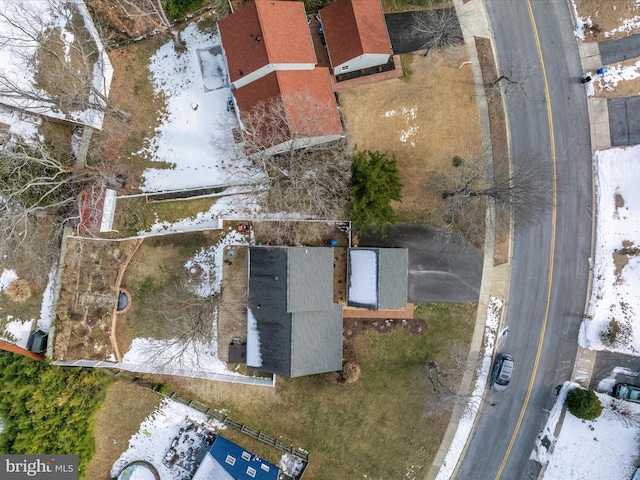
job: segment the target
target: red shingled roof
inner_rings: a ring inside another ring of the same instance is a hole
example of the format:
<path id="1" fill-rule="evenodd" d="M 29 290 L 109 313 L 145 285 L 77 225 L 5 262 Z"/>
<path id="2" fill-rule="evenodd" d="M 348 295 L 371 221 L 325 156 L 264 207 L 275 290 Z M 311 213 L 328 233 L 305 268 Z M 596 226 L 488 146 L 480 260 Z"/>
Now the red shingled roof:
<path id="1" fill-rule="evenodd" d="M 283 119 L 279 126 L 264 124 L 263 129 L 268 129 L 272 132 L 261 135 L 269 139 L 269 144 L 260 146 L 264 149 L 277 145 L 291 138 L 292 133 L 302 137 L 312 137 L 330 135 L 341 135 L 343 131 L 327 68 L 318 67 L 313 70 L 298 70 L 276 71 L 233 91 L 243 122 L 252 112 L 268 103 L 281 101 L 287 125 Z M 273 131 L 282 132 L 274 136 Z M 298 132 L 291 132 L 294 127 Z"/>
<path id="2" fill-rule="evenodd" d="M 247 4 L 219 22 L 219 29 L 227 60 L 231 82 L 235 82 L 242 77 L 269 64 L 317 64 L 316 57 L 307 23 L 306 15 L 303 3 L 290 1 L 255 0 L 254 2 Z"/>
<path id="3" fill-rule="evenodd" d="M 320 10 L 323 28 L 331 63 L 334 68 L 346 62 L 363 54 L 392 54 L 390 42 L 380 0 L 336 0 L 335 2 Z"/>

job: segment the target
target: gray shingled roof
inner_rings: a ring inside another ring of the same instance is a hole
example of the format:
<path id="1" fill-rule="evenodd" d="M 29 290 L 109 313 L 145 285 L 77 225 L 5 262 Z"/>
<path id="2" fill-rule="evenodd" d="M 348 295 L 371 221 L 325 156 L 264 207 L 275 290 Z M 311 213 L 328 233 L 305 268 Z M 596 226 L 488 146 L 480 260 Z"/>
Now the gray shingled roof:
<path id="1" fill-rule="evenodd" d="M 408 250 L 403 248 L 380 248 L 378 256 L 378 310 L 405 308 L 407 303 L 408 293 Z"/>
<path id="2" fill-rule="evenodd" d="M 322 248 L 292 247 L 287 248 L 288 256 L 288 279 L 289 283 L 288 298 L 288 311 L 293 312 L 326 310 L 332 307 L 333 301 L 333 252 L 331 248 L 321 247 Z"/>
<path id="3" fill-rule="evenodd" d="M 343 328 L 342 305 L 333 304 L 329 311 L 297 312 L 293 314 L 292 329 L 291 377 L 342 370 L 342 352 Z"/>
<path id="4" fill-rule="evenodd" d="M 275 247 L 255 246 L 249 248 L 249 307 L 256 318 L 260 341 L 260 352 L 262 359 L 262 370 L 290 377 L 335 371 L 342 369 L 342 307 L 333 303 L 333 253 L 331 248 Z"/>

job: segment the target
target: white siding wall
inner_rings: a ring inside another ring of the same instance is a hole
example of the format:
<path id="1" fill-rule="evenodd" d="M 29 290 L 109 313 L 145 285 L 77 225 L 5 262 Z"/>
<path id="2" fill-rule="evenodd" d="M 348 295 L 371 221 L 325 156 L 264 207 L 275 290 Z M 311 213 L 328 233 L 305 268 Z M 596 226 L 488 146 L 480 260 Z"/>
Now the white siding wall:
<path id="1" fill-rule="evenodd" d="M 270 64 L 250 73 L 243 72 L 246 74 L 231 85 L 234 88 L 239 88 L 252 82 L 276 70 L 313 70 L 316 66 L 313 64 L 288 64 Z"/>
<path id="2" fill-rule="evenodd" d="M 386 64 L 391 55 L 383 54 L 364 54 L 335 67 L 334 70 L 334 75 L 338 75 L 340 74 Z"/>
<path id="3" fill-rule="evenodd" d="M 326 135 L 324 136 L 320 136 L 301 139 L 300 138 L 296 139 L 296 149 L 305 148 L 330 142 L 340 140 L 344 135 Z M 262 152 L 253 155 L 254 157 L 262 155 L 270 156 L 287 151 L 291 148 L 291 139 L 289 141 L 276 145 Z"/>

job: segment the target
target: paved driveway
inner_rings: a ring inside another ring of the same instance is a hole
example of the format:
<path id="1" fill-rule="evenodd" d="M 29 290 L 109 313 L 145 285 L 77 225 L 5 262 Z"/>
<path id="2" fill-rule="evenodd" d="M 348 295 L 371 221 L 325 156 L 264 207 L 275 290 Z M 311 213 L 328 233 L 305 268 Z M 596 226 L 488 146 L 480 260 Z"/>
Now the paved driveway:
<path id="1" fill-rule="evenodd" d="M 481 280 L 483 259 L 480 251 L 470 244 L 459 235 L 449 236 L 442 231 L 429 226 L 413 224 L 397 224 L 388 227 L 384 233 L 364 236 L 360 237 L 360 246 L 397 247 L 404 247 L 409 249 L 409 259 L 408 300 L 412 303 L 478 303 Z"/>
<path id="2" fill-rule="evenodd" d="M 385 19 L 394 55 L 399 54 L 407 53 L 423 49 L 425 44 L 428 39 L 427 35 L 414 33 L 413 26 L 415 15 L 421 11 L 413 11 L 409 12 L 403 12 L 399 13 L 385 14 Z M 456 22 L 457 36 L 462 40 L 462 35 L 459 23 Z M 443 11 L 446 9 L 440 9 Z"/>
<path id="3" fill-rule="evenodd" d="M 630 97 L 628 98 L 622 98 L 608 99 L 607 103 L 608 107 L 612 146 L 623 146 L 640 144 L 640 97 Z"/>
<path id="4" fill-rule="evenodd" d="M 637 34 L 615 40 L 609 40 L 598 43 L 602 63 L 605 65 L 622 61 L 640 56 L 640 34 Z"/>

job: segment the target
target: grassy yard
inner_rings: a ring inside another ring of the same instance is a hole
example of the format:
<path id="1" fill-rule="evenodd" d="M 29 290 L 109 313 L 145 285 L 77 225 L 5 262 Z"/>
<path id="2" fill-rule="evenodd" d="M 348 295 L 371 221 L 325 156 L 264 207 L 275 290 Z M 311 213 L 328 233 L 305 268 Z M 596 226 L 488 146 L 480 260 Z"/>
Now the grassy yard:
<path id="1" fill-rule="evenodd" d="M 636 0 L 574 0 L 579 14 L 583 18 L 590 18 L 593 24 L 591 28 L 585 29 L 585 41 L 600 41 L 624 37 L 636 33 L 640 33 L 640 29 L 637 28 L 628 32 L 619 32 L 610 37 L 605 37 L 604 33 L 615 29 L 621 26 L 625 19 L 630 19 L 636 16 L 640 15 L 640 7 Z"/>
<path id="2" fill-rule="evenodd" d="M 151 226 L 159 222 L 173 223 L 185 219 L 195 219 L 198 214 L 207 212 L 218 199 L 214 197 L 187 200 L 152 202 L 147 202 L 145 197 L 135 197 L 131 198 L 118 198 L 113 227 L 121 236 L 134 236 L 143 231 L 149 231 Z"/>
<path id="3" fill-rule="evenodd" d="M 334 376 L 329 374 L 291 379 L 279 378 L 275 390 L 190 379 L 167 379 L 167 384 L 184 395 L 199 400 L 215 409 L 225 409 L 230 417 L 310 452 L 311 461 L 306 475 L 312 479 L 364 478 L 423 478 L 436 453 L 451 413 L 453 399 L 435 393 L 427 378 L 428 362 L 437 362 L 443 371 L 449 373 L 450 388 L 456 389 L 462 373 L 455 365 L 461 351 L 466 352 L 471 338 L 476 310 L 476 306 L 434 305 L 419 305 L 415 316 L 425 320 L 428 326 L 426 333 L 413 335 L 399 329 L 383 334 L 368 330 L 356 340 L 355 348 L 362 373 L 359 382 L 349 386 L 337 384 Z M 279 453 L 236 432 L 225 432 L 228 436 L 270 460 L 277 460 Z"/>
<path id="4" fill-rule="evenodd" d="M 404 55 L 403 66 L 411 71 L 409 82 L 398 79 L 352 89 L 338 94 L 345 121 L 350 147 L 362 150 L 379 150 L 396 157 L 403 186 L 403 200 L 396 205 L 400 220 L 427 223 L 437 226 L 443 226 L 442 212 L 445 206 L 442 196 L 442 188 L 438 188 L 438 182 L 455 171 L 452 161 L 454 156 L 460 156 L 470 162 L 483 152 L 478 113 L 471 69 L 459 69 L 460 64 L 467 59 L 464 45 L 450 49 L 445 55 L 434 51 L 427 58 L 419 54 Z"/>
<path id="5" fill-rule="evenodd" d="M 141 423 L 160 404 L 161 396 L 147 389 L 124 382 L 115 382 L 108 387 L 105 401 L 96 414 L 94 432 L 96 452 L 87 470 L 86 480 L 111 480 L 110 472 L 111 468 L 120 455 L 126 450 L 130 437 L 138 431 Z"/>
<path id="6" fill-rule="evenodd" d="M 184 312 L 176 310 L 176 302 L 188 302 L 191 296 L 196 303 L 198 298 L 183 287 L 188 279 L 184 264 L 202 248 L 215 244 L 218 239 L 204 233 L 193 233 L 149 238 L 144 241 L 129 264 L 121 285 L 132 294 L 131 309 L 118 318 L 118 344 L 122 353 L 126 352 L 133 338 L 173 338 L 175 331 L 180 325 L 179 321 L 171 322 L 170 318 L 180 318 Z"/>

